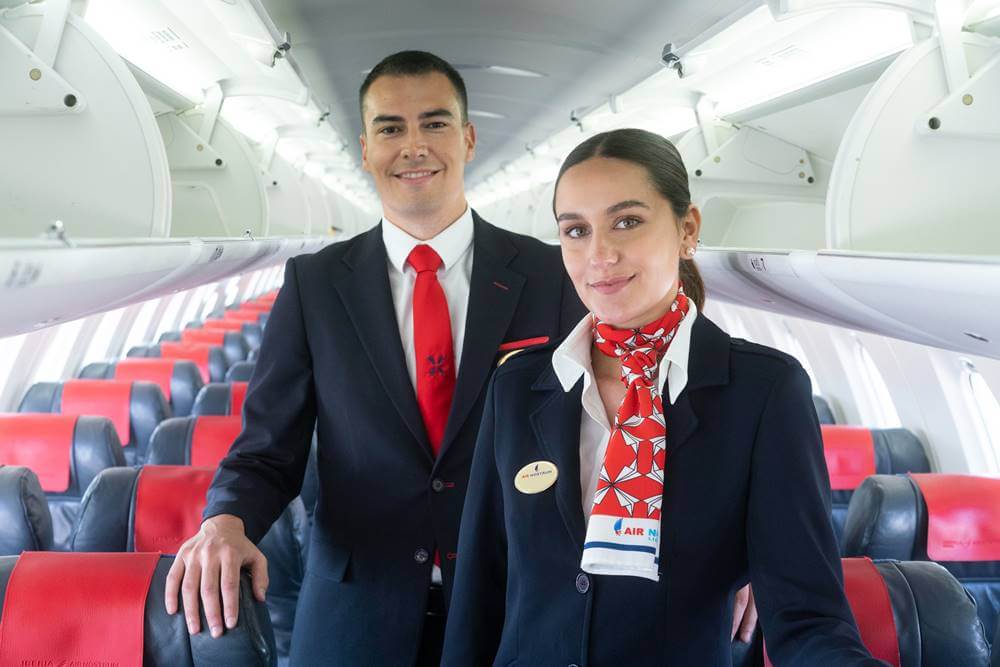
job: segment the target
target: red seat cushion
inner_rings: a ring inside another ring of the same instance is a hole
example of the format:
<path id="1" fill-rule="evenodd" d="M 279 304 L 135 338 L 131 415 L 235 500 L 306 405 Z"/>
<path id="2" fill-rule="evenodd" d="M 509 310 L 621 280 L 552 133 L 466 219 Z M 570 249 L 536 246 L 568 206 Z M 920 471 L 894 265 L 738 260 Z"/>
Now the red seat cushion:
<path id="1" fill-rule="evenodd" d="M 210 352 L 213 346 L 209 344 L 203 343 L 163 342 L 159 344 L 161 357 L 166 358 L 185 359 L 194 362 L 197 366 L 205 383 L 210 382 L 210 372 L 209 368 Z"/>
<path id="2" fill-rule="evenodd" d="M 111 420 L 123 446 L 130 444 L 131 423 L 130 412 L 132 383 L 124 381 L 94 380 L 71 380 L 63 383 L 61 405 L 61 414 L 104 416 Z"/>
<path id="3" fill-rule="evenodd" d="M 832 425 L 822 425 L 821 428 L 826 462 L 829 473 L 831 490 L 853 490 L 867 477 L 876 473 L 874 445 L 871 432 L 868 428 Z"/>
<path id="4" fill-rule="evenodd" d="M 1000 561 L 1000 479 L 954 474 L 912 474 L 911 477 L 920 489 L 927 507 L 928 520 L 927 539 L 927 553 L 930 558 L 939 561 Z"/>
<path id="5" fill-rule="evenodd" d="M 71 455 L 77 415 L 19 414 L 0 417 L 0 464 L 22 466 L 29 468 L 36 474 L 43 490 L 48 493 L 64 493 L 69 489 L 71 478 Z"/>
<path id="6" fill-rule="evenodd" d="M 198 532 L 202 521 L 201 515 L 206 503 L 206 494 L 214 474 L 214 469 L 184 466 L 169 466 L 147 465 L 140 470 L 137 483 L 133 530 L 135 551 L 157 551 L 167 554 L 176 554 L 180 546 L 189 538 Z"/>
<path id="7" fill-rule="evenodd" d="M 198 417 L 193 430 L 191 445 L 191 465 L 215 469 L 228 452 L 232 444 L 240 433 L 242 429 L 242 416 L 204 416 Z"/>
<path id="8" fill-rule="evenodd" d="M 114 379 L 127 382 L 142 381 L 152 382 L 158 385 L 168 401 L 171 401 L 171 381 L 174 369 L 174 360 L 170 359 L 140 358 L 126 358 L 117 362 L 115 368 Z"/>
<path id="9" fill-rule="evenodd" d="M 3 665 L 141 665 L 143 661 L 143 640 L 146 597 L 159 557 L 156 553 L 86 553 L 24 552 L 18 559 L 9 579 L 0 626 L 0 657 Z"/>

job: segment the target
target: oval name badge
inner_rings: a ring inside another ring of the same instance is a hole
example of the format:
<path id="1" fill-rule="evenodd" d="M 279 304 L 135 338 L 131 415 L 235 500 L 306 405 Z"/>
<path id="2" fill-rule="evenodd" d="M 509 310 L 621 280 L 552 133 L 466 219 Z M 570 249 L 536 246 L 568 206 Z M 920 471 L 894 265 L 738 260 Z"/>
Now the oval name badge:
<path id="1" fill-rule="evenodd" d="M 536 494 L 549 488 L 555 483 L 558 476 L 558 469 L 552 462 L 542 460 L 527 464 L 519 470 L 515 476 L 514 485 L 517 490 L 526 494 Z"/>

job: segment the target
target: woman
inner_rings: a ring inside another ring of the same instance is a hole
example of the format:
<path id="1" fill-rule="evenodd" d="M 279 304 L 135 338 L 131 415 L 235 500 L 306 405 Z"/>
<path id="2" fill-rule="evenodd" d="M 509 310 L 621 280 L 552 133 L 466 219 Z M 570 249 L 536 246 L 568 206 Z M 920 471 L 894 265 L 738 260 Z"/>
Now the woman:
<path id="1" fill-rule="evenodd" d="M 582 301 L 591 312 L 560 345 L 515 356 L 497 371 L 488 397 L 465 504 L 443 664 L 452 667 L 488 665 L 729 665 L 731 657 L 732 600 L 735 592 L 751 580 L 769 653 L 775 665 L 881 665 L 862 645 L 842 589 L 841 567 L 828 513 L 828 479 L 807 375 L 794 359 L 772 349 L 730 338 L 699 312 L 703 288 L 693 262 L 700 225 L 700 211 L 691 205 L 685 168 L 674 146 L 660 136 L 639 130 L 617 130 L 587 139 L 568 156 L 557 178 L 554 203 L 564 263 Z"/>

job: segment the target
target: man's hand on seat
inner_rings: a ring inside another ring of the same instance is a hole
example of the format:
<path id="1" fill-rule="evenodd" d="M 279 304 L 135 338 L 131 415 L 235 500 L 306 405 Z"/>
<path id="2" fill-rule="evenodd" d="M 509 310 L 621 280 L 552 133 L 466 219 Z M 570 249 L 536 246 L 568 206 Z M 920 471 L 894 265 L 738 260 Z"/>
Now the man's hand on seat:
<path id="1" fill-rule="evenodd" d="M 254 594 L 263 603 L 268 584 L 267 561 L 262 552 L 246 537 L 242 520 L 236 516 L 223 514 L 212 517 L 203 522 L 198 533 L 181 546 L 169 571 L 166 582 L 165 603 L 167 613 L 172 615 L 178 611 L 178 594 L 182 596 L 187 626 L 191 635 L 200 632 L 199 595 L 204 606 L 207 623 L 213 637 L 220 637 L 223 631 L 223 614 L 226 628 L 235 628 L 238 618 L 240 569 L 248 566 L 252 577 Z"/>
<path id="2" fill-rule="evenodd" d="M 748 644 L 751 639 L 758 619 L 758 615 L 750 585 L 747 585 L 737 592 L 734 599 L 732 638 L 739 636 L 740 641 Z"/>

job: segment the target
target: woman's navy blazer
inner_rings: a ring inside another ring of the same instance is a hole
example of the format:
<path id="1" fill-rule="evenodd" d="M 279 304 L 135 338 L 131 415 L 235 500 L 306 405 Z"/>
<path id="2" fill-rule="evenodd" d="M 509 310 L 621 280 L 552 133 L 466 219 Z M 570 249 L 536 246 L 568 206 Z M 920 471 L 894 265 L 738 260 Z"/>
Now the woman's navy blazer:
<path id="1" fill-rule="evenodd" d="M 796 359 L 777 351 L 728 336 L 700 313 L 692 330 L 688 384 L 672 406 L 665 400 L 667 443 L 658 583 L 637 577 L 584 574 L 579 568 L 586 527 L 582 508 L 579 449 L 582 381 L 565 393 L 551 366 L 553 347 L 521 354 L 500 367 L 493 379 L 478 440 L 461 527 L 455 588 L 450 607 L 443 665 L 457 667 L 488 665 L 559 666 L 730 665 L 733 594 L 751 580 L 768 651 L 775 665 L 884 665 L 865 650 L 843 591 L 841 565 L 829 513 L 829 481 L 808 377 Z M 515 472 L 539 459 L 553 462 L 559 470 L 555 485 L 529 496 L 514 489 Z"/>

